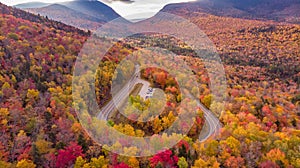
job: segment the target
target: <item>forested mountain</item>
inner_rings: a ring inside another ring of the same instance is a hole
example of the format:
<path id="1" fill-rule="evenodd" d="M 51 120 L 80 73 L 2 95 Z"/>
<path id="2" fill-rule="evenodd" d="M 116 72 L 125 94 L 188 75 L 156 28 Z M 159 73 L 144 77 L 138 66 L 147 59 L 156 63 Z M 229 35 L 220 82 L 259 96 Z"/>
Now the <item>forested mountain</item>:
<path id="1" fill-rule="evenodd" d="M 156 167 L 203 168 L 210 167 L 241 168 L 245 167 L 274 168 L 287 167 L 296 168 L 300 167 L 299 153 L 300 135 L 300 59 L 300 26 L 298 25 L 266 21 L 249 20 L 238 18 L 216 16 L 205 13 L 192 13 L 186 10 L 182 11 L 181 15 L 200 27 L 205 32 L 215 45 L 222 59 L 226 73 L 227 86 L 225 95 L 224 110 L 218 114 L 222 127 L 219 134 L 203 142 L 198 141 L 199 132 L 205 122 L 203 112 L 199 110 L 194 126 L 186 137 L 172 148 L 148 157 L 133 157 L 139 149 L 133 147 L 127 149 L 127 142 L 120 138 L 114 146 L 123 150 L 129 156 L 123 156 L 107 151 L 99 144 L 95 143 L 80 124 L 73 105 L 72 86 L 74 64 L 78 55 L 90 34 L 77 28 L 17 9 L 0 4 L 0 167 L 32 168 L 37 167 L 63 168 L 68 167 L 82 168 L 106 167 L 121 168 Z M 199 90 L 201 94 L 197 98 L 207 107 L 211 109 L 219 109 L 221 105 L 213 101 L 210 86 L 210 80 L 202 61 L 194 56 L 194 52 L 176 39 L 167 36 L 146 34 L 143 38 L 135 36 L 119 42 L 107 52 L 106 59 L 99 65 L 103 71 L 97 72 L 95 84 L 96 89 L 95 93 L 99 106 L 103 106 L 110 97 L 111 81 L 119 61 L 136 51 L 149 46 L 165 48 L 174 52 L 190 66 L 200 83 Z M 180 92 L 172 78 L 167 72 L 152 68 L 148 68 L 142 71 L 142 76 L 150 81 L 158 81 L 154 85 L 171 94 L 167 99 L 165 116 L 155 118 L 152 125 L 145 123 L 134 123 L 112 119 L 107 124 L 120 132 L 133 136 L 142 136 L 157 133 L 167 128 L 174 120 L 178 111 L 177 105 L 181 100 Z M 131 101 L 138 107 L 148 103 L 139 97 L 131 97 Z M 167 141 L 168 136 L 157 136 L 157 146 Z M 184 128 L 187 124 L 183 121 L 180 128 Z M 82 88 L 87 87 L 82 81 Z M 89 117 L 87 121 L 93 120 Z"/>
<path id="2" fill-rule="evenodd" d="M 39 8 L 44 7 L 50 5 L 49 3 L 35 2 L 27 2 L 29 3 L 24 3 L 18 4 L 13 7 L 16 7 L 21 9 L 32 8 Z"/>
<path id="3" fill-rule="evenodd" d="M 62 22 L 69 25 L 85 30 L 95 30 L 107 21 L 105 21 L 97 18 L 87 14 L 82 13 L 59 4 L 52 4 L 50 5 L 45 7 L 39 8 L 34 8 L 26 9 L 26 11 L 28 11 L 32 13 L 42 15 L 40 16 L 45 16 L 51 19 Z"/>
<path id="4" fill-rule="evenodd" d="M 300 0 L 275 0 L 277 1 L 269 0 L 242 0 L 244 1 L 236 0 L 202 0 L 198 1 L 185 3 L 170 4 L 165 7 L 162 11 L 176 12 L 181 13 L 188 13 L 194 15 L 198 13 L 204 13 L 211 14 L 219 16 L 226 16 L 242 18 L 253 19 L 260 19 L 280 21 L 281 22 L 300 23 L 300 9 L 299 11 L 300 4 Z"/>
<path id="5" fill-rule="evenodd" d="M 35 3 L 26 3 L 14 6 L 16 7 L 24 9 L 24 10 L 50 18 L 54 20 L 62 22 L 66 24 L 74 26 L 81 29 L 88 30 L 95 30 L 101 26 L 104 23 L 120 17 L 120 15 L 116 13 L 113 9 L 103 3 L 97 1 L 77 0 L 75 1 L 70 1 L 53 4 L 44 4 L 40 5 Z"/>
<path id="6" fill-rule="evenodd" d="M 67 81 L 71 80 L 70 76 L 72 71 L 72 67 L 78 52 L 88 36 L 86 32 L 70 26 L 25 12 L 18 9 L 13 8 L 0 4 L 0 84 L 1 88 L 0 93 L 0 118 L 1 122 L 0 127 L 1 131 L 0 142 L 0 167 L 35 167 L 36 164 L 40 167 L 60 167 L 54 161 L 61 162 L 54 154 L 56 152 L 67 161 L 73 155 L 82 155 L 82 147 L 77 145 L 77 139 L 83 138 L 82 132 L 79 134 L 72 132 L 71 127 L 75 128 L 76 124 L 75 113 L 68 109 L 71 98 L 65 96 L 63 101 L 60 96 L 54 94 L 67 89 Z M 62 156 L 64 152 L 64 146 L 69 146 L 69 150 L 76 149 L 77 153 Z"/>
<path id="7" fill-rule="evenodd" d="M 119 17 L 121 16 L 115 12 L 112 8 L 97 0 L 76 0 L 74 1 L 69 1 L 61 3 L 63 5 L 69 8 L 74 10 L 91 16 L 105 21 L 110 21 Z"/>
<path id="8" fill-rule="evenodd" d="M 66 30 L 69 32 L 80 32 L 80 34 L 84 34 L 87 35 L 88 33 L 84 31 L 66 24 L 52 20 L 48 18 L 35 15 L 31 13 L 27 12 L 11 7 L 6 6 L 2 4 L 1 4 L 0 8 L 1 10 L 1 14 L 9 15 L 26 20 L 37 23 L 40 23 L 45 25 L 51 28 L 54 28 L 60 30 Z"/>

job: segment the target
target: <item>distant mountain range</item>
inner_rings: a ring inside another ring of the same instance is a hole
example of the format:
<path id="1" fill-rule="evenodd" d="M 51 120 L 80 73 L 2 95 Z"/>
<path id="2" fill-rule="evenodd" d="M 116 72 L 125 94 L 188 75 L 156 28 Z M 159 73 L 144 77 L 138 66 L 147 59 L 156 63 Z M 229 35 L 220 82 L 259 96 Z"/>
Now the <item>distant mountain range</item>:
<path id="1" fill-rule="evenodd" d="M 205 14 L 209 14 L 219 16 L 242 18 L 261 20 L 273 20 L 281 22 L 286 22 L 300 24 L 300 0 L 200 0 L 200 1 L 172 4 L 166 6 L 161 10 L 190 18 Z M 120 17 L 112 8 L 96 0 L 76 0 L 74 1 L 64 2 L 53 4 L 49 3 L 33 2 L 16 5 L 15 7 L 28 11 L 32 13 L 41 15 L 60 22 L 85 30 L 95 30 L 105 23 L 117 18 Z"/>
<path id="2" fill-rule="evenodd" d="M 287 22 L 300 24 L 300 0 L 201 0 L 201 1 L 182 3 L 174 4 L 170 4 L 164 7 L 161 11 L 175 13 L 180 15 L 195 16 L 205 13 L 220 16 L 225 16 L 241 18 L 252 19 L 262 19 L 273 20 L 283 22 Z"/>
<path id="3" fill-rule="evenodd" d="M 50 5 L 50 3 L 35 2 L 29 2 L 27 3 L 23 3 L 15 5 L 14 7 L 21 9 L 32 8 L 39 8 L 44 7 Z"/>
<path id="4" fill-rule="evenodd" d="M 36 2 L 26 3 L 21 4 L 14 6 L 32 13 L 41 15 L 64 23 L 70 25 L 86 30 L 95 30 L 99 27 L 104 23 L 120 17 L 120 15 L 116 13 L 113 9 L 103 3 L 96 1 L 79 0 L 75 1 L 64 2 L 53 4 Z"/>

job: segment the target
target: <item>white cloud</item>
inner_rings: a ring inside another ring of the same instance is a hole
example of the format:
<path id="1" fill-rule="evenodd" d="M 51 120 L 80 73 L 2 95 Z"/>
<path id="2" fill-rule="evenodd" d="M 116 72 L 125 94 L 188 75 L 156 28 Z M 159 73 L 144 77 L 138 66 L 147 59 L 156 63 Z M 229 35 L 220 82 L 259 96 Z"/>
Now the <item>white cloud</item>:
<path id="1" fill-rule="evenodd" d="M 135 0 L 131 3 L 126 3 L 118 1 L 111 2 L 111 0 L 99 0 L 110 6 L 119 14 L 127 19 L 133 19 L 148 18 L 154 15 L 166 5 L 170 3 L 177 3 L 182 2 L 193 1 L 195 0 Z M 22 3 L 31 2 L 34 0 L 0 0 L 0 2 L 9 5 L 14 5 Z M 52 1 L 46 0 L 36 0 L 36 1 L 48 3 L 53 3 L 65 1 L 69 1 L 67 0 L 50 0 Z"/>
<path id="2" fill-rule="evenodd" d="M 133 19 L 148 18 L 154 15 L 158 12 L 166 5 L 170 3 L 177 3 L 181 2 L 196 1 L 194 0 L 136 0 L 132 3 L 128 4 L 129 3 L 124 3 L 119 1 L 108 3 L 104 1 L 107 5 L 111 6 L 114 10 L 127 19 Z"/>

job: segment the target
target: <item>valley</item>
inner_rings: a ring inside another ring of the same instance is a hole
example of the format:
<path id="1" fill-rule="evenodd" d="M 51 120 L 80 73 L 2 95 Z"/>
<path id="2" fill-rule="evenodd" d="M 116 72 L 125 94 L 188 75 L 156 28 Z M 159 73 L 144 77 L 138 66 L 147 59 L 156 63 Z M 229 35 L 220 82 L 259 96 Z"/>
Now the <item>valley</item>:
<path id="1" fill-rule="evenodd" d="M 220 4 L 218 0 L 194 2 L 167 5 L 162 11 L 181 16 L 199 27 L 213 43 L 222 61 L 226 76 L 226 86 L 225 93 L 219 93 L 224 101 L 215 100 L 210 78 L 206 65 L 186 43 L 175 37 L 153 33 L 138 34 L 115 42 L 100 62 L 85 56 L 82 49 L 86 44 L 94 57 L 98 57 L 97 52 L 102 41 L 109 40 L 101 38 L 93 41 L 93 31 L 113 19 L 120 16 L 110 8 L 97 1 L 78 1 L 55 4 L 34 3 L 17 6 L 23 10 L 0 3 L 0 153 L 0 167 L 48 167 L 52 168 L 79 167 L 93 168 L 110 167 L 114 168 L 159 167 L 199 168 L 214 167 L 236 168 L 251 167 L 267 168 L 272 167 L 300 167 L 299 153 L 300 131 L 300 29 L 296 7 L 299 1 L 289 0 L 283 6 L 281 1 L 275 1 L 272 6 L 267 8 L 268 0 L 258 6 L 258 1 L 242 1 L 227 0 Z M 138 79 L 130 80 L 131 88 L 142 81 L 147 81 L 150 87 L 155 89 L 154 95 L 147 100 L 145 96 L 133 95 L 128 98 L 121 86 L 129 80 L 132 72 L 137 72 L 135 62 L 141 62 Z M 162 69 L 148 66 L 150 58 L 155 58 L 154 62 L 160 65 L 171 66 L 175 69 L 185 71 L 179 64 L 182 60 L 191 70 L 192 75 L 176 72 L 168 72 Z M 116 110 L 112 98 L 124 99 L 130 103 L 122 115 L 118 113 L 108 116 Z M 170 51 L 177 56 L 172 59 L 150 52 L 147 47 L 157 47 Z M 147 147 L 153 146 L 154 150 L 174 141 L 178 137 L 182 138 L 175 145 L 151 156 Z M 132 145 L 134 138 L 151 137 L 147 144 L 140 148 L 140 144 Z M 109 133 L 110 128 L 130 137 L 119 140 Z M 165 93 L 164 102 L 154 96 L 161 91 Z M 161 134 L 175 123 L 174 133 Z M 74 76 L 77 67 L 88 76 Z M 94 106 L 105 109 L 103 114 L 95 113 Z M 175 122 L 183 115 L 193 116 L 186 120 Z M 83 62 L 94 63 L 89 66 L 78 64 L 78 59 Z M 94 95 L 97 103 L 87 101 Z M 102 139 L 106 144 L 98 144 L 97 138 Z M 166 21 L 159 26 L 171 27 Z M 97 66 L 95 73 L 88 69 Z M 92 76 L 92 83 L 86 78 Z M 191 104 L 198 108 L 188 108 Z M 187 130 L 187 135 L 179 134 Z M 192 86 L 195 81 L 200 85 Z M 87 109 L 80 113 L 79 109 Z M 121 155 L 110 151 L 118 151 Z M 203 7 L 207 2 L 210 6 Z M 184 90 L 179 84 L 185 85 Z M 159 114 L 160 107 L 164 108 Z M 210 66 L 215 67 L 212 61 Z M 188 129 L 189 123 L 193 126 Z"/>

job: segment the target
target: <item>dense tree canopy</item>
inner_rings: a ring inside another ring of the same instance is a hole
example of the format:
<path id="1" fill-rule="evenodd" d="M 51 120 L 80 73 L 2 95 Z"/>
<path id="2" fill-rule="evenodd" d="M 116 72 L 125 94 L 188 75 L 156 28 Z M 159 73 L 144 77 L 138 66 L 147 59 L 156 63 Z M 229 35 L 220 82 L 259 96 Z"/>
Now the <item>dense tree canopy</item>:
<path id="1" fill-rule="evenodd" d="M 0 4 L 0 136 L 0 167 L 78 167 L 90 168 L 99 167 L 103 168 L 110 167 L 177 167 L 181 168 L 194 167 L 300 167 L 299 151 L 300 137 L 300 124 L 299 113 L 300 109 L 299 86 L 300 77 L 299 60 L 300 29 L 299 25 L 294 25 L 211 16 L 201 17 L 192 17 L 191 20 L 202 28 L 215 44 L 224 63 L 228 85 L 224 110 L 217 114 L 223 126 L 220 130 L 220 134 L 201 143 L 198 138 L 205 122 L 203 112 L 198 109 L 194 125 L 187 136 L 172 148 L 162 151 L 154 156 L 143 158 L 134 157 L 139 150 L 135 147 L 123 149 L 130 157 L 120 156 L 106 150 L 90 138 L 80 124 L 73 106 L 72 89 L 72 76 L 75 60 L 89 34 L 85 32 L 63 24 L 40 17 Z M 100 107 L 111 100 L 111 80 L 116 77 L 115 71 L 118 64 L 124 57 L 143 47 L 151 45 L 169 49 L 175 53 L 191 67 L 200 85 L 194 87 L 189 91 L 194 95 L 199 88 L 200 94 L 197 98 L 207 107 L 211 109 L 221 109 L 219 104 L 214 101 L 210 88 L 210 80 L 203 64 L 185 44 L 178 40 L 160 35 L 148 35 L 142 38 L 138 36 L 126 39 L 128 43 L 137 42 L 134 47 L 119 41 L 107 54 L 104 60 L 98 67 L 102 70 L 97 72 L 95 81 L 97 100 Z M 183 100 L 182 93 L 173 77 L 162 69 L 147 68 L 142 71 L 142 77 L 150 82 L 154 87 L 161 89 L 167 93 L 166 106 L 162 114 L 153 118 L 152 122 L 147 123 L 130 121 L 123 118 L 116 118 L 108 124 L 123 134 L 141 137 L 159 133 L 170 126 L 182 111 L 177 108 Z M 130 100 L 133 105 L 146 112 L 139 117 L 147 117 L 151 113 L 145 109 L 149 106 L 149 101 L 133 95 Z M 168 135 L 162 135 L 154 141 L 158 146 L 174 137 Z M 118 148 L 126 146 L 126 142 L 120 141 L 112 146 Z M 117 73 L 127 76 L 126 69 L 120 69 Z M 180 128 L 184 129 L 187 123 L 179 122 Z M 127 107 L 126 112 L 131 113 L 133 108 Z M 133 66 L 128 64 L 128 69 L 133 70 Z M 88 87 L 83 81 L 82 88 Z"/>

